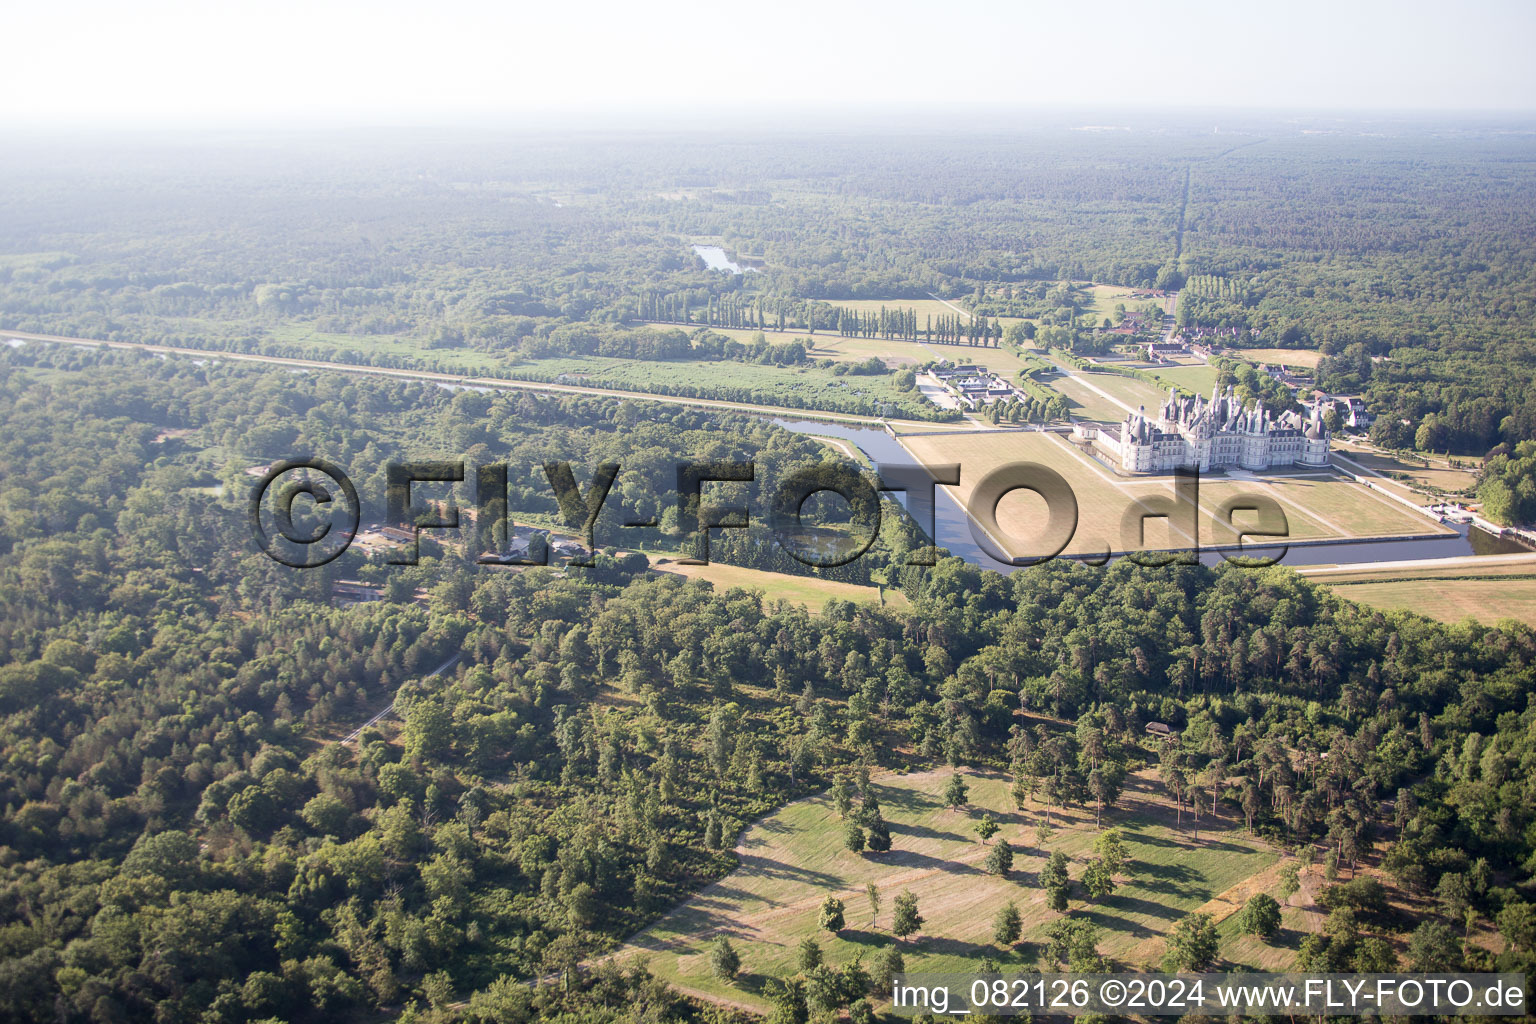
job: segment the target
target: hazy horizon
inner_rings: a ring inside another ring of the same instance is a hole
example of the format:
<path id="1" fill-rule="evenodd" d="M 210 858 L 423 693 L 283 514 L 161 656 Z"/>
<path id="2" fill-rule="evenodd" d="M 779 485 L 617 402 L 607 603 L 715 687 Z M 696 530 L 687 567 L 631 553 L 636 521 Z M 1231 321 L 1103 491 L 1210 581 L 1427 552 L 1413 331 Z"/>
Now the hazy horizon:
<path id="1" fill-rule="evenodd" d="M 60 127 L 437 122 L 598 123 L 635 118 L 666 125 L 872 109 L 944 118 L 946 111 L 1099 111 L 1131 116 L 1160 111 L 1407 115 L 1509 115 L 1536 110 L 1536 65 L 1524 51 L 1536 25 L 1536 6 L 1488 0 L 1455 10 L 1425 2 L 1339 5 L 1307 0 L 1274 13 L 1189 2 L 1168 5 L 1155 17 L 1131 3 L 1102 3 L 1083 15 L 1051 7 L 973 2 L 936 8 L 909 3 L 886 5 L 877 14 L 798 2 L 765 10 L 669 2 L 645 6 L 598 4 L 574 20 L 546 8 L 471 3 L 425 12 L 400 4 L 266 5 L 258 11 L 162 1 L 124 11 L 95 1 L 69 8 L 17 7 L 0 21 L 24 45 L 9 57 L 0 121 L 8 126 Z"/>

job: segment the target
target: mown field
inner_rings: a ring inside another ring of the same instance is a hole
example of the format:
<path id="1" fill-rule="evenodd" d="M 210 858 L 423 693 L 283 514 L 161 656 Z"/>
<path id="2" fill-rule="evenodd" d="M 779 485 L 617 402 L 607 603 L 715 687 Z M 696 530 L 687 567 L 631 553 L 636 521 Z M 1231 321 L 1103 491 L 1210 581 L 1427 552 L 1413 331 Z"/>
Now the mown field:
<path id="1" fill-rule="evenodd" d="M 1156 366 L 1149 371 L 1159 377 L 1195 394 L 1208 398 L 1217 383 L 1217 372 L 1215 368 L 1205 364 L 1193 363 L 1174 366 Z"/>
<path id="2" fill-rule="evenodd" d="M 1078 507 L 1078 524 L 1064 554 L 1085 555 L 1136 549 L 1141 538 L 1123 535 L 1123 517 L 1134 507 L 1150 510 L 1149 502 L 1174 496 L 1171 478 L 1120 478 L 1057 435 L 1037 432 L 1000 432 L 904 437 L 903 442 L 923 463 L 961 463 L 961 483 L 955 490 L 962 503 L 969 504 L 977 484 L 995 468 L 1029 462 L 1042 464 L 1062 475 L 1073 489 Z M 1197 534 L 1201 545 L 1227 545 L 1238 541 L 1232 528 L 1214 516 L 1228 499 L 1257 494 L 1275 499 L 1287 516 L 1287 536 L 1296 541 L 1453 532 L 1347 479 L 1333 475 L 1241 477 L 1204 477 L 1200 482 Z M 1045 503 L 1028 490 L 1006 495 L 997 508 L 998 525 L 1007 536 L 997 538 L 1012 556 L 1043 554 Z M 1187 548 L 1192 541 L 1186 523 L 1155 519 L 1145 523 L 1146 549 Z M 1233 516 L 1238 527 L 1256 525 L 1252 517 L 1240 512 Z"/>
<path id="3" fill-rule="evenodd" d="M 1102 422 L 1120 422 L 1127 414 L 1127 410 L 1110 399 L 1093 391 L 1074 377 L 1057 375 L 1046 378 L 1043 383 L 1062 395 L 1067 401 L 1072 418 Z M 1095 376 L 1095 383 L 1109 375 L 1100 374 Z"/>
<path id="4" fill-rule="evenodd" d="M 1042 846 L 1035 835 L 1044 807 L 1015 808 L 1009 777 L 965 772 L 970 789 L 968 806 L 950 810 L 941 798 L 949 770 L 876 779 L 875 790 L 895 844 L 886 854 L 852 854 L 843 845 L 844 826 L 826 794 L 795 802 L 746 829 L 737 848 L 741 867 L 639 934 L 614 955 L 622 960 L 646 959 L 653 973 L 687 991 L 765 1009 L 764 982 L 797 973 L 797 943 L 815 936 L 833 966 L 898 943 L 909 971 L 970 972 L 988 955 L 1008 965 L 1033 963 L 1047 928 L 1062 915 L 1048 909 L 1036 877 L 1048 854 L 1059 849 L 1071 858 L 1070 876 L 1080 877 L 1097 833 L 1091 810 L 1052 814 L 1057 828 Z M 1089 904 L 1077 886 L 1067 912 L 1098 927 L 1100 951 L 1125 966 L 1142 967 L 1161 961 L 1166 933 L 1181 915 L 1197 909 L 1226 914 L 1225 892 L 1246 896 L 1245 881 L 1266 876 L 1280 858 L 1274 850 L 1243 832 L 1236 821 L 1206 817 L 1197 833 L 1187 815 L 1181 828 L 1149 777 L 1132 777 L 1120 807 L 1107 813 L 1103 825 L 1122 829 L 1131 857 L 1116 893 Z M 1003 827 L 999 835 L 1015 847 L 1014 867 L 1006 879 L 983 872 L 986 851 L 973 829 L 986 811 Z M 904 889 L 916 894 L 924 923 L 918 936 L 900 941 L 890 934 L 894 899 Z M 727 935 L 742 958 L 741 976 L 729 984 L 712 977 L 706 949 L 718 935 Z M 990 936 L 995 911 L 1012 900 L 1024 918 L 1022 945 L 1001 951 Z M 844 900 L 846 927 L 835 936 L 818 927 L 818 907 L 829 894 Z M 881 908 L 873 915 L 864 890 L 871 882 L 878 888 Z M 1241 936 L 1227 941 L 1248 963 L 1253 951 L 1237 951 Z"/>
<path id="5" fill-rule="evenodd" d="M 916 365 L 945 358 L 955 362 L 977 362 L 1000 373 L 1011 374 L 1028 365 L 1027 361 L 1016 352 L 1006 347 L 987 348 L 976 346 L 930 343 L 917 341 L 846 337 L 824 331 L 813 334 L 802 330 L 781 332 L 764 331 L 764 337 L 775 344 L 804 338 L 812 343 L 811 358 L 853 362 L 862 362 L 874 355 L 893 368 Z M 712 332 L 749 344 L 758 331 L 747 329 L 709 328 Z M 651 329 L 662 330 L 676 329 L 677 325 L 650 324 Z"/>
<path id="6" fill-rule="evenodd" d="M 1292 366 L 1314 368 L 1323 356 L 1320 352 L 1311 350 L 1267 348 L 1244 348 L 1239 350 L 1240 355 L 1244 358 L 1257 363 L 1276 363 Z"/>
<path id="7" fill-rule="evenodd" d="M 915 311 L 919 328 L 926 326 L 927 318 L 931 316 L 936 319 L 942 316 L 951 317 L 961 315 L 957 310 L 965 310 L 967 307 L 964 301 L 954 299 L 953 304 L 931 298 L 915 299 L 851 300 L 829 300 L 830 305 L 863 314 L 878 313 L 880 309 L 894 310 L 898 309 Z"/>
<path id="8" fill-rule="evenodd" d="M 1443 460 L 1431 460 L 1428 466 L 1357 445 L 1337 445 L 1349 459 L 1365 469 L 1389 476 L 1406 475 L 1409 479 L 1406 483 L 1413 486 L 1432 487 L 1452 493 L 1464 493 L 1470 495 L 1477 483 L 1477 460 L 1466 460 L 1473 464 L 1470 468 L 1452 468 Z"/>
<path id="9" fill-rule="evenodd" d="M 1134 408 L 1145 406 L 1150 413 L 1155 415 L 1157 407 L 1166 399 L 1167 393 L 1154 385 L 1137 378 L 1113 374 L 1082 374 L 1083 379 L 1122 402 Z M 1120 419 L 1125 415 L 1122 409 Z"/>
<path id="10" fill-rule="evenodd" d="M 880 589 L 811 577 L 794 576 L 714 562 L 707 565 L 693 565 L 657 559 L 652 564 L 653 570 L 710 581 L 719 592 L 736 587 L 761 591 L 766 601 L 771 602 L 781 599 L 804 606 L 818 613 L 832 598 L 861 603 L 882 603 L 903 608 L 909 606 L 906 597 L 899 590 L 887 589 L 882 596 Z"/>
<path id="11" fill-rule="evenodd" d="M 1455 559 L 1443 565 L 1415 563 L 1392 566 L 1318 566 L 1300 570 L 1309 579 L 1333 587 L 1340 596 L 1386 610 L 1406 610 L 1445 622 L 1456 622 L 1469 617 L 1489 625 L 1507 617 L 1536 627 L 1536 553 Z"/>
<path id="12" fill-rule="evenodd" d="M 1384 610 L 1404 610 L 1449 623 L 1469 618 L 1489 625 L 1508 618 L 1536 627 L 1536 578 L 1504 579 L 1495 577 L 1457 580 L 1420 579 L 1385 581 L 1334 586 L 1340 596 Z"/>
<path id="13" fill-rule="evenodd" d="M 1134 290 L 1122 286 L 1095 284 L 1087 287 L 1092 302 L 1081 311 L 1083 316 L 1092 317 L 1092 322 L 1096 324 L 1101 323 L 1104 317 L 1113 317 L 1114 309 L 1117 304 L 1123 304 L 1128 311 L 1134 311 L 1154 300 L 1133 298 Z M 1159 303 L 1166 308 L 1166 302 Z"/>

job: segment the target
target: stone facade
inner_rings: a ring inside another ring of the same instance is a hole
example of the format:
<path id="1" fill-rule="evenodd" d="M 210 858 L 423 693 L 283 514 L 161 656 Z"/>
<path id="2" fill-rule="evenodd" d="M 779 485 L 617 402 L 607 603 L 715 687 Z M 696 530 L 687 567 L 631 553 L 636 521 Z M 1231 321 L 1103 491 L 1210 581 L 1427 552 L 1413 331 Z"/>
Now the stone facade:
<path id="1" fill-rule="evenodd" d="M 1097 429 L 1094 439 L 1100 448 L 1118 460 L 1123 471 L 1134 473 L 1167 473 L 1179 468 L 1192 468 L 1204 472 L 1233 467 L 1257 471 L 1286 466 L 1323 467 L 1329 464 L 1330 435 L 1321 422 L 1320 409 L 1307 418 L 1293 411 L 1274 416 L 1259 402 L 1245 409 L 1230 387 L 1224 392 L 1214 391 L 1211 397 L 1180 398 L 1173 390 L 1154 418 L 1147 415 L 1144 406 L 1120 424 Z"/>

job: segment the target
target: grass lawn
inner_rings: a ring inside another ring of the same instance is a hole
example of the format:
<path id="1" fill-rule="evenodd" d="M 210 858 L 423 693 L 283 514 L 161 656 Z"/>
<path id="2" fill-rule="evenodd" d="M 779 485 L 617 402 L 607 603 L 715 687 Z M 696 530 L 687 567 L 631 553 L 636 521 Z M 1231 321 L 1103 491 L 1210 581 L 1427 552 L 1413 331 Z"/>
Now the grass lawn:
<path id="1" fill-rule="evenodd" d="M 953 300 L 953 306 L 942 301 L 930 298 L 915 299 L 861 300 L 826 300 L 833 306 L 864 314 L 873 313 L 877 314 L 882 307 L 888 310 L 915 310 L 919 329 L 927 325 L 927 317 L 931 316 L 936 320 L 942 316 L 959 316 L 955 308 L 968 309 L 963 300 Z"/>
<path id="2" fill-rule="evenodd" d="M 592 386 L 645 391 L 682 381 L 717 392 L 704 397 L 740 400 L 729 393 L 731 389 L 751 389 L 772 402 L 787 402 L 794 398 L 817 405 L 852 396 L 900 405 L 921 406 L 921 400 L 896 388 L 892 376 L 838 376 L 817 367 L 781 367 L 731 361 L 656 361 L 594 356 L 581 356 L 517 361 L 470 349 L 426 349 L 415 339 L 387 336 L 358 336 L 318 333 L 299 324 L 272 328 L 270 340 L 323 348 L 338 354 L 350 351 L 380 351 L 410 360 L 412 367 L 450 373 L 497 375 L 499 371 L 509 371 L 514 377 L 552 380 L 563 373 L 577 378 L 571 382 Z M 883 343 L 891 346 L 902 344 L 911 352 L 904 361 L 932 358 L 922 347 L 911 343 Z M 863 360 L 871 353 L 846 352 L 840 358 Z M 720 331 L 747 341 L 752 331 Z M 775 341 L 785 341 L 795 335 L 768 334 Z M 817 342 L 845 340 L 816 337 Z"/>
<path id="3" fill-rule="evenodd" d="M 899 340 L 845 337 L 824 331 L 813 334 L 802 330 L 780 332 L 768 331 L 762 332 L 768 341 L 776 344 L 803 338 L 812 342 L 811 358 L 861 362 L 875 355 L 892 367 L 917 365 L 942 358 L 958 362 L 978 362 L 996 371 L 1010 375 L 1030 365 L 1019 353 L 1008 347 L 989 348 Z M 750 344 L 757 331 L 752 329 L 709 328 L 712 332 Z M 649 324 L 650 328 L 657 330 L 681 329 L 697 330 L 665 324 Z"/>
<path id="4" fill-rule="evenodd" d="M 899 590 L 887 589 L 882 597 L 879 588 L 863 586 L 811 577 L 794 576 L 714 562 L 707 565 L 692 565 L 658 560 L 652 562 L 654 570 L 709 581 L 720 591 L 738 587 L 762 591 L 766 601 L 771 602 L 782 599 L 805 606 L 818 613 L 831 598 L 855 602 L 883 603 L 901 608 L 909 607 L 907 599 Z"/>
<path id="5" fill-rule="evenodd" d="M 1505 577 L 1536 576 L 1536 552 L 1490 556 L 1465 556 L 1455 559 L 1444 559 L 1393 566 L 1374 564 L 1317 565 L 1298 568 L 1298 572 L 1319 582 L 1338 584 L 1365 582 L 1394 582 L 1406 580 L 1461 580 L 1474 577 L 1481 579 Z"/>
<path id="6" fill-rule="evenodd" d="M 1290 510 L 1294 509 L 1324 527 L 1320 535 L 1358 537 L 1440 533 L 1451 535 L 1453 530 L 1345 478 L 1272 477 L 1268 490 Z"/>
<path id="7" fill-rule="evenodd" d="M 1391 455 L 1355 445 L 1340 445 L 1336 444 L 1350 460 L 1374 472 L 1394 477 L 1401 473 L 1409 477 L 1407 485 L 1432 486 L 1448 492 L 1471 494 L 1477 483 L 1477 469 L 1453 469 L 1444 460 L 1431 460 L 1429 466 L 1403 460 Z"/>
<path id="8" fill-rule="evenodd" d="M 1301 907 L 1282 905 L 1281 930 L 1272 939 L 1266 940 L 1240 932 L 1236 912 L 1219 922 L 1217 927 L 1221 959 L 1234 968 L 1260 972 L 1284 972 L 1292 969 L 1302 940 L 1311 930 L 1309 918 L 1315 915 Z M 1271 891 L 1271 895 L 1279 899 L 1278 892 Z"/>
<path id="9" fill-rule="evenodd" d="M 786 367 L 730 361 L 654 361 L 592 356 L 531 360 L 512 365 L 513 375 L 526 374 L 541 380 L 552 380 L 564 374 L 568 382 L 589 386 L 639 390 L 643 391 L 684 382 L 708 391 L 707 397 L 739 401 L 747 398 L 738 392 L 748 389 L 766 402 L 793 404 L 795 400 L 814 405 L 844 400 L 863 399 L 917 408 L 923 400 L 897 388 L 892 375 L 860 376 L 839 376 L 815 366 Z"/>
<path id="10" fill-rule="evenodd" d="M 1048 854 L 1059 849 L 1071 858 L 1070 877 L 1079 879 L 1097 834 L 1091 810 L 1053 814 L 1057 829 L 1042 849 L 1034 833 L 1044 809 L 1016 810 L 1010 795 L 1011 779 L 999 773 L 966 773 L 970 804 L 955 811 L 943 805 L 941 794 L 950 774 L 946 771 L 878 778 L 874 787 L 895 844 L 889 853 L 855 855 L 843 846 L 844 825 L 825 794 L 792 803 L 747 829 L 737 848 L 741 867 L 633 938 L 616 956 L 648 959 L 652 972 L 686 991 L 766 1009 L 764 981 L 797 973 L 797 943 L 811 935 L 823 945 L 825 963 L 837 966 L 862 953 L 867 965 L 878 950 L 897 942 L 890 933 L 894 899 L 904 889 L 915 893 L 924 923 L 919 936 L 899 943 L 908 971 L 975 971 L 982 956 L 994 956 L 1009 967 L 1031 962 L 1050 924 L 1062 916 L 1048 909 L 1035 879 Z M 1119 808 L 1107 812 L 1104 823 L 1123 830 L 1131 861 L 1116 893 L 1089 905 L 1077 887 L 1068 912 L 1099 927 L 1099 951 L 1125 964 L 1138 967 L 1161 959 L 1165 935 L 1180 916 L 1206 904 L 1275 863 L 1278 854 L 1223 818 L 1212 831 L 1176 827 L 1171 808 L 1148 777 L 1131 778 Z M 983 872 L 986 851 L 972 829 L 984 812 L 990 812 L 1015 850 L 1014 868 L 1006 879 Z M 1024 921 L 1023 945 L 1005 955 L 991 940 L 992 917 L 1008 900 L 1017 903 Z M 728 985 L 711 976 L 706 949 L 716 935 L 728 935 L 742 960 L 741 976 Z M 828 894 L 844 901 L 846 927 L 834 937 L 818 927 L 818 907 Z M 880 892 L 880 911 L 873 916 L 864 889 L 872 881 Z"/>
<path id="11" fill-rule="evenodd" d="M 1127 411 L 1109 399 L 1085 386 L 1074 377 L 1056 375 L 1047 377 L 1041 383 L 1066 397 L 1072 418 L 1106 422 L 1119 422 L 1125 418 Z M 1095 382 L 1109 376 L 1101 374 L 1095 377 Z"/>
<path id="12" fill-rule="evenodd" d="M 1056 434 L 1033 432 L 997 432 L 905 437 L 902 442 L 922 463 L 961 463 L 961 484 L 955 489 L 962 503 L 969 502 L 977 482 L 998 467 L 1028 462 L 1043 464 L 1061 474 L 1073 489 L 1078 505 L 1078 524 L 1064 554 L 1088 555 L 1136 548 L 1138 538 L 1122 536 L 1122 521 L 1128 509 L 1174 495 L 1171 478 L 1125 478 L 1116 476 Z M 1211 477 L 1200 480 L 1198 532 L 1201 544 L 1232 544 L 1237 540 L 1230 528 L 1213 517 L 1222 503 L 1235 496 L 1259 494 L 1278 500 L 1287 517 L 1289 537 L 1296 540 L 1423 534 L 1451 531 L 1342 477 L 1270 476 L 1248 479 Z M 1012 555 L 1039 554 L 1044 534 L 1044 501 L 1029 491 L 1016 491 L 1004 497 L 997 509 L 998 526 L 1013 539 L 998 538 Z M 1187 547 L 1192 540 L 1181 525 L 1154 518 L 1146 523 L 1146 548 Z M 1252 521 L 1242 513 L 1236 514 L 1238 526 Z"/>
<path id="13" fill-rule="evenodd" d="M 1167 398 L 1167 393 L 1153 385 L 1139 379 L 1115 374 L 1100 374 L 1085 373 L 1080 375 L 1087 381 L 1133 408 L 1144 405 L 1154 416 L 1156 408 Z M 1125 418 L 1123 408 L 1119 418 Z"/>
<path id="14" fill-rule="evenodd" d="M 311 351 L 312 357 L 327 361 L 349 362 L 343 356 L 348 353 L 382 353 L 401 359 L 407 368 L 466 375 L 494 374 L 510 364 L 503 356 L 468 348 L 430 349 L 419 339 L 407 336 L 385 335 L 354 335 L 320 332 L 302 324 L 280 324 L 268 327 L 266 340 L 270 343 L 300 345 Z"/>
<path id="15" fill-rule="evenodd" d="M 1092 323 L 1101 324 L 1104 317 L 1113 318 L 1114 309 L 1117 304 L 1123 304 L 1128 311 L 1134 311 L 1150 302 L 1159 300 L 1133 298 L 1134 289 L 1112 285 L 1094 284 L 1085 287 L 1092 299 L 1092 303 L 1083 310 L 1083 315 L 1092 317 Z M 1160 303 L 1166 308 L 1165 302 Z"/>
<path id="16" fill-rule="evenodd" d="M 1245 348 L 1238 351 L 1243 358 L 1256 363 L 1278 363 L 1291 366 L 1314 368 L 1323 356 L 1320 352 L 1309 350 L 1266 348 Z"/>
<path id="17" fill-rule="evenodd" d="M 814 337 L 813 357 L 860 361 L 876 355 L 890 366 L 913 365 L 943 359 L 958 363 L 976 363 L 1009 377 L 1030 365 L 1027 359 L 1009 346 L 988 347 L 867 338 L 849 338 L 827 334 L 819 334 Z"/>
<path id="18" fill-rule="evenodd" d="M 1384 610 L 1405 610 L 1444 622 L 1453 623 L 1469 617 L 1485 624 L 1492 624 L 1507 618 L 1536 627 L 1536 578 L 1503 578 L 1495 577 L 1453 580 L 1419 578 L 1357 583 L 1338 583 L 1331 579 L 1319 580 L 1331 584 L 1339 596 Z"/>
<path id="19" fill-rule="evenodd" d="M 1149 372 L 1186 390 L 1208 398 L 1217 382 L 1217 372 L 1215 368 L 1205 364 L 1196 363 L 1174 366 L 1158 366 L 1150 369 Z"/>

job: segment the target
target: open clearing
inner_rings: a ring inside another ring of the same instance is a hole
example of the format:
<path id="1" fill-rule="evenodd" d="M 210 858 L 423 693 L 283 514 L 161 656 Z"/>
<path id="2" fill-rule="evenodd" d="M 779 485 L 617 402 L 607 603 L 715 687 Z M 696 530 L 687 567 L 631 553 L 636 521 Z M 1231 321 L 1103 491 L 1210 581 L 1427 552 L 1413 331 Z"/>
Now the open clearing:
<path id="1" fill-rule="evenodd" d="M 1092 300 L 1091 304 L 1082 310 L 1083 315 L 1092 317 L 1092 323 L 1101 323 L 1104 317 L 1112 317 L 1116 304 L 1123 304 L 1128 311 L 1135 311 L 1153 301 L 1166 310 L 1166 300 L 1138 299 L 1134 298 L 1135 289 L 1120 286 L 1095 284 L 1085 287 Z"/>
<path id="2" fill-rule="evenodd" d="M 1011 348 L 944 344 L 918 341 L 847 337 L 824 331 L 813 334 L 803 331 L 761 331 L 767 341 L 777 344 L 802 339 L 812 342 L 811 358 L 861 362 L 875 355 L 894 368 L 921 364 L 940 359 L 956 362 L 977 362 L 997 372 L 1012 375 L 1029 364 Z M 744 343 L 751 343 L 758 331 L 754 329 L 708 328 L 713 332 Z M 698 330 L 698 326 L 691 328 L 668 324 L 648 324 L 654 330 Z"/>
<path id="3" fill-rule="evenodd" d="M 813 366 L 783 367 L 746 362 L 697 360 L 658 361 L 598 356 L 583 356 L 524 361 L 513 365 L 510 372 L 537 375 L 538 379 L 567 381 L 588 386 L 639 389 L 674 386 L 682 382 L 730 396 L 732 389 L 750 389 L 772 402 L 804 402 L 810 409 L 822 401 L 856 398 L 892 403 L 917 401 L 910 392 L 900 392 L 891 375 L 861 376 L 837 376 L 828 370 Z"/>
<path id="4" fill-rule="evenodd" d="M 1536 551 L 1498 555 L 1470 556 L 1397 562 L 1308 566 L 1298 569 L 1299 573 L 1321 583 L 1388 582 L 1422 579 L 1452 579 L 1536 576 Z"/>
<path id="5" fill-rule="evenodd" d="M 1090 555 L 1138 549 L 1187 548 L 1191 542 L 1187 521 L 1147 520 L 1144 539 L 1122 535 L 1123 518 L 1130 509 L 1174 496 L 1172 478 L 1120 478 L 1055 433 L 1012 431 L 903 437 L 902 442 L 924 464 L 960 463 L 961 485 L 952 489 L 963 504 L 968 503 L 977 484 L 997 467 L 1037 462 L 1060 473 L 1073 489 L 1078 505 L 1078 526 L 1063 553 L 1070 555 Z M 1279 502 L 1288 520 L 1288 535 L 1292 541 L 1433 534 L 1454 532 L 1334 473 L 1255 476 L 1248 474 L 1208 477 L 1200 479 L 1198 539 L 1202 545 L 1227 545 L 1237 542 L 1233 530 L 1214 516 L 1225 501 L 1259 493 Z M 1016 491 L 1004 497 L 997 510 L 998 524 L 1007 537 L 995 538 L 1011 556 L 1024 557 L 1043 555 L 1045 508 L 1043 500 L 1029 491 Z M 1247 513 L 1235 514 L 1238 526 L 1253 524 Z"/>
<path id="6" fill-rule="evenodd" d="M 1133 408 L 1144 406 L 1154 414 L 1156 409 L 1166 398 L 1166 392 L 1140 379 L 1121 375 L 1100 373 L 1092 374 L 1085 373 L 1080 375 L 1087 382 Z M 1123 408 L 1118 419 L 1123 419 L 1125 414 Z"/>
<path id="7" fill-rule="evenodd" d="M 1217 370 L 1209 365 L 1196 363 L 1171 366 L 1158 366 L 1151 368 L 1149 372 L 1180 387 L 1185 390 L 1204 397 L 1209 397 L 1217 382 Z"/>
<path id="8" fill-rule="evenodd" d="M 1404 460 L 1378 450 L 1350 443 L 1336 444 L 1346 457 L 1366 469 L 1397 479 L 1403 475 L 1409 479 L 1401 482 L 1414 486 L 1431 487 L 1454 493 L 1471 493 L 1477 482 L 1477 469 L 1452 468 L 1443 460 L 1431 460 L 1429 465 Z"/>
<path id="9" fill-rule="evenodd" d="M 862 603 L 880 603 L 882 599 L 879 588 L 827 580 L 819 578 L 788 575 L 714 562 L 707 565 L 680 564 L 674 561 L 656 561 L 652 567 L 657 571 L 710 581 L 720 591 L 735 587 L 763 591 L 765 601 L 771 602 L 782 599 L 808 607 L 812 611 L 820 611 L 830 598 Z M 886 589 L 883 600 L 885 604 L 897 607 L 908 607 L 907 598 L 898 590 Z"/>
<path id="10" fill-rule="evenodd" d="M 862 953 L 868 966 L 877 950 L 897 942 L 890 934 L 894 899 L 903 889 L 915 893 L 924 924 L 918 937 L 899 943 L 908 971 L 968 972 L 986 955 L 1013 965 L 1034 960 L 1033 946 L 1060 915 L 1047 908 L 1035 877 L 1049 854 L 1059 849 L 1071 858 L 1070 876 L 1079 879 L 1097 833 L 1091 810 L 1052 814 L 1057 830 L 1041 849 L 1034 836 L 1043 809 L 1015 810 L 1010 793 L 1011 779 L 999 773 L 966 773 L 971 803 L 955 811 L 944 806 L 941 795 L 950 773 L 946 771 L 878 778 L 873 785 L 895 843 L 889 853 L 856 855 L 843 847 L 844 830 L 827 793 L 793 803 L 746 829 L 737 848 L 741 867 L 633 938 L 616 956 L 623 959 L 645 958 L 656 975 L 690 992 L 765 1009 L 763 982 L 797 973 L 797 942 L 809 935 L 821 942 L 827 963 L 837 966 Z M 1106 813 L 1104 824 L 1122 829 L 1132 860 L 1116 893 L 1086 905 L 1076 887 L 1068 913 L 1098 926 L 1101 952 L 1131 967 L 1160 960 L 1164 936 L 1180 916 L 1210 903 L 1276 863 L 1278 853 L 1244 833 L 1231 819 L 1205 820 L 1199 833 L 1175 825 L 1172 811 L 1147 775 L 1131 777 L 1119 808 Z M 984 873 L 986 851 L 972 831 L 984 812 L 990 812 L 1015 850 L 1014 868 L 1006 879 Z M 989 934 L 996 910 L 1011 899 L 1020 907 L 1025 947 L 1003 956 Z M 731 985 L 717 981 L 708 969 L 707 944 L 722 933 L 730 938 L 742 960 L 741 976 Z M 819 906 L 828 894 L 844 900 L 846 927 L 835 937 L 817 927 Z M 880 891 L 880 911 L 872 918 L 864 889 L 872 881 Z"/>
<path id="11" fill-rule="evenodd" d="M 1301 571 L 1311 580 L 1332 586 L 1339 596 L 1385 610 L 1407 610 L 1446 622 L 1456 622 L 1468 617 L 1489 624 L 1508 617 L 1536 627 L 1536 553 L 1448 559 L 1444 565 L 1414 563 L 1355 566 L 1310 567 Z"/>
<path id="12" fill-rule="evenodd" d="M 1536 626 L 1536 578 L 1502 579 L 1496 577 L 1459 580 L 1418 579 L 1337 585 L 1335 590 L 1340 596 L 1384 610 L 1406 610 L 1447 623 L 1456 622 L 1468 617 L 1486 624 L 1493 624 L 1502 619 L 1514 619 L 1527 625 Z"/>
<path id="13" fill-rule="evenodd" d="M 1073 418 L 1102 422 L 1119 422 L 1125 418 L 1127 411 L 1108 398 L 1093 391 L 1075 377 L 1060 375 L 1046 377 L 1042 383 L 1056 391 L 1067 399 L 1069 410 Z M 1095 376 L 1095 382 L 1110 376 L 1101 374 Z"/>
<path id="14" fill-rule="evenodd" d="M 915 310 L 919 329 L 926 326 L 928 317 L 938 318 L 942 316 L 951 317 L 958 316 L 955 307 L 965 308 L 964 300 L 954 300 L 953 306 L 941 300 L 926 298 L 871 300 L 826 300 L 830 305 L 863 314 L 878 313 L 881 308 L 888 310 Z"/>
<path id="15" fill-rule="evenodd" d="M 1322 357 L 1321 352 L 1310 350 L 1267 348 L 1244 348 L 1237 351 L 1242 358 L 1257 363 L 1281 364 L 1291 366 L 1315 368 Z"/>

